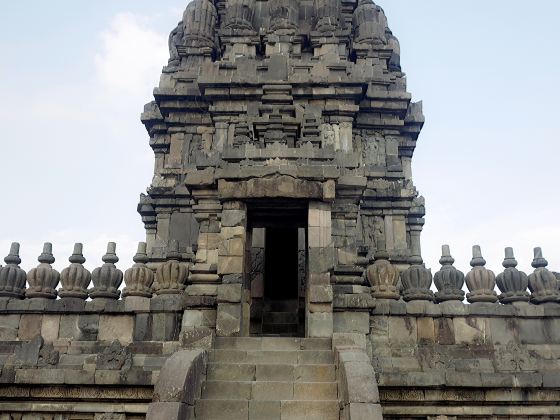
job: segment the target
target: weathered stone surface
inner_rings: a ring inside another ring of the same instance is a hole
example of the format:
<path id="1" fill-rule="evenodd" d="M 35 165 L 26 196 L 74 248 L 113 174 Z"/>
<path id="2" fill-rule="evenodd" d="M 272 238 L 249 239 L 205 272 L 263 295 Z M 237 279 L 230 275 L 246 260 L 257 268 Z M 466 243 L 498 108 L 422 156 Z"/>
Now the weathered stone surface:
<path id="1" fill-rule="evenodd" d="M 118 341 L 113 341 L 110 346 L 105 348 L 102 353 L 97 356 L 96 368 L 100 370 L 129 370 L 132 366 L 132 353 Z"/>
<path id="2" fill-rule="evenodd" d="M 7 265 L 3 267 L 0 267 L 0 297 L 21 299 L 25 296 L 26 278 L 26 272 L 19 267 L 21 260 L 19 256 L 20 243 L 12 243 L 9 255 L 4 260 Z"/>
<path id="3" fill-rule="evenodd" d="M 96 268 L 92 273 L 92 279 L 94 287 L 89 292 L 89 296 L 93 299 L 101 298 L 106 299 L 118 299 L 121 293 L 119 289 L 123 279 L 123 274 L 115 265 L 119 260 L 116 254 L 116 243 L 110 242 L 107 246 L 107 253 L 102 258 L 104 263 L 103 266 Z"/>
<path id="4" fill-rule="evenodd" d="M 378 251 L 375 256 L 375 263 L 369 267 L 368 266 L 367 275 L 369 282 L 372 287 L 372 294 L 375 298 L 386 299 L 394 299 L 396 300 L 400 298 L 400 294 L 397 288 L 397 284 L 399 279 L 398 275 L 398 271 L 388 260 L 388 254 L 384 251 Z"/>
<path id="5" fill-rule="evenodd" d="M 151 298 L 152 296 L 152 285 L 154 281 L 154 274 L 152 270 L 145 265 L 149 260 L 146 254 L 147 247 L 147 243 L 139 243 L 137 252 L 134 259 L 135 264 L 124 273 L 124 281 L 126 286 L 123 292 L 123 297 L 133 296 Z"/>
<path id="6" fill-rule="evenodd" d="M 52 253 L 52 244 L 48 243 L 44 243 L 43 253 L 39 256 L 38 261 L 40 262 L 39 266 L 33 269 L 28 273 L 27 278 L 30 287 L 25 292 L 26 297 L 31 298 L 39 298 L 56 299 L 57 295 L 56 288 L 60 280 L 60 274 L 50 266 L 56 261 Z"/>
<path id="7" fill-rule="evenodd" d="M 470 292 L 467 296 L 468 301 L 471 303 L 482 302 L 488 302 L 493 303 L 498 300 L 497 295 L 494 289 L 496 285 L 494 272 L 485 268 L 486 262 L 482 256 L 480 246 L 473 246 L 473 258 L 470 265 L 474 268 L 466 275 L 466 283 Z"/>

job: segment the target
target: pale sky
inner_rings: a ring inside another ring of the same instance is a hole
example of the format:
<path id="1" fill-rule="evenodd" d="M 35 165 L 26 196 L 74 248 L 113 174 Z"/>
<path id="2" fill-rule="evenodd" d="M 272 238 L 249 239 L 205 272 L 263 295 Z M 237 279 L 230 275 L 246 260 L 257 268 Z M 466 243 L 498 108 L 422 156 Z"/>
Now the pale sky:
<path id="1" fill-rule="evenodd" d="M 44 241 L 53 242 L 57 269 L 65 267 L 74 242 L 84 242 L 88 269 L 100 265 L 106 241 L 116 241 L 122 270 L 130 266 L 137 242 L 145 239 L 144 229 L 136 209 L 139 195 L 149 185 L 153 171 L 153 154 L 139 116 L 167 60 L 167 38 L 188 3 L 184 0 L 113 0 L 3 1 L 0 17 L 0 122 L 2 129 L 0 136 L 0 256 L 5 257 L 12 241 L 22 242 L 22 267 L 27 270 L 36 265 Z M 521 268 L 529 272 L 533 246 L 542 246 L 551 269 L 560 270 L 559 174 L 560 138 L 557 128 L 560 66 L 558 51 L 560 2 L 554 0 L 512 1 L 387 0 L 379 3 L 386 11 L 392 31 L 401 40 L 402 62 L 414 100 L 423 100 L 426 121 L 413 162 L 414 183 L 427 200 L 427 220 L 422 239 L 424 260 L 434 273 L 439 269 L 440 244 L 450 243 L 458 269 L 468 272 L 472 244 L 481 244 L 489 269 L 500 272 L 504 246 L 514 246 Z"/>

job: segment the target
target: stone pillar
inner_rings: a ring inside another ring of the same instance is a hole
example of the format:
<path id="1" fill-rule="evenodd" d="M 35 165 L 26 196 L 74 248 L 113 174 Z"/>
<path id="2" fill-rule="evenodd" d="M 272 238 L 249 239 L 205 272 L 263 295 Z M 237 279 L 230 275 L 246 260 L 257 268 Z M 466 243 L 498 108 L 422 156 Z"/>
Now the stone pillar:
<path id="1" fill-rule="evenodd" d="M 248 312 L 243 310 L 243 288 L 246 258 L 245 252 L 247 237 L 247 210 L 246 203 L 233 201 L 225 203 L 223 207 L 218 256 L 218 273 L 222 278 L 222 283 L 218 287 L 218 306 L 216 326 L 216 332 L 218 336 L 238 336 L 248 333 L 248 329 L 243 325 L 249 322 Z"/>
<path id="2" fill-rule="evenodd" d="M 308 229 L 308 280 L 306 304 L 306 337 L 331 337 L 333 333 L 333 291 L 330 282 L 331 271 L 334 267 L 334 249 L 331 231 L 331 204 L 319 202 L 309 202 Z"/>

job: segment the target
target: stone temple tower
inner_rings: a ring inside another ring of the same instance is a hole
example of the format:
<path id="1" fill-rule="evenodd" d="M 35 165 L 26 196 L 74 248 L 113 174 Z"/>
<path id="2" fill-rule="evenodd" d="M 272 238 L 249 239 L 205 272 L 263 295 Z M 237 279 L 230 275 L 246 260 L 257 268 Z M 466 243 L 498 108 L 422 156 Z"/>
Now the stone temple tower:
<path id="1" fill-rule="evenodd" d="M 190 265 L 187 293 L 193 297 L 193 305 L 216 309 L 218 319 L 227 319 L 217 335 L 287 333 L 328 337 L 332 332 L 333 312 L 370 303 L 364 271 L 375 253 L 384 254 L 400 269 L 421 262 L 420 235 L 424 221 L 424 204 L 412 182 L 411 161 L 424 120 L 421 103 L 412 102 L 400 64 L 399 42 L 390 30 L 383 9 L 369 0 L 192 0 L 169 39 L 170 59 L 154 92 L 155 101 L 146 105 L 142 118 L 155 154 L 155 175 L 146 195 L 141 196 L 139 210 L 146 228 L 149 256 L 154 267 L 172 252 Z M 234 290 L 237 298 L 221 300 L 222 290 Z"/>

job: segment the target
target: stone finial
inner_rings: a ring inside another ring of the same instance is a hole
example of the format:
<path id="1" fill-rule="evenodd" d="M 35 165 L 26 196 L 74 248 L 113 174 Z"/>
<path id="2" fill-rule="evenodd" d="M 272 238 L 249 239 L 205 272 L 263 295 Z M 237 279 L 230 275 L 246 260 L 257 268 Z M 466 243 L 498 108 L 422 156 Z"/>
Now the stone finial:
<path id="1" fill-rule="evenodd" d="M 543 256 L 541 248 L 534 248 L 534 259 L 531 266 L 536 270 L 528 276 L 529 288 L 531 292 L 531 303 L 540 304 L 550 302 L 556 302 L 560 301 L 559 281 L 553 273 L 546 268 L 548 265 L 548 261 Z"/>
<path id="2" fill-rule="evenodd" d="M 223 28 L 225 29 L 254 31 L 253 21 L 255 6 L 255 0 L 228 0 L 227 3 L 226 13 Z"/>
<path id="3" fill-rule="evenodd" d="M 212 1 L 206 0 L 193 0 L 188 5 L 183 16 L 183 24 L 184 38 L 187 46 L 196 48 L 205 47 L 215 48 L 215 30 L 218 17 L 216 9 Z"/>
<path id="4" fill-rule="evenodd" d="M 184 32 L 183 23 L 184 22 L 180 21 L 177 26 L 170 34 L 168 40 L 168 45 L 170 58 L 168 64 L 170 66 L 178 66 L 181 60 L 180 57 L 178 47 L 183 44 Z"/>
<path id="5" fill-rule="evenodd" d="M 496 285 L 495 278 L 495 274 L 490 270 L 485 268 L 486 262 L 482 255 L 480 246 L 476 245 L 473 248 L 473 257 L 470 264 L 473 268 L 466 276 L 466 283 L 470 293 L 467 294 L 467 300 L 471 303 L 483 302 L 492 303 L 496 302 L 498 300 L 496 291 L 494 290 Z"/>
<path id="6" fill-rule="evenodd" d="M 453 266 L 455 260 L 451 255 L 450 249 L 449 245 L 442 245 L 442 256 L 439 262 L 442 266 L 440 270 L 434 274 L 434 282 L 438 290 L 435 294 L 435 298 L 437 302 L 451 301 L 455 300 L 462 301 L 464 300 L 465 293 L 462 289 L 464 285 L 464 273 L 460 271 Z"/>
<path id="7" fill-rule="evenodd" d="M 44 245 L 42 254 L 38 257 L 39 265 L 28 273 L 27 278 L 30 287 L 28 289 L 25 293 L 27 298 L 37 298 L 56 299 L 57 295 L 56 288 L 60 280 L 60 275 L 57 271 L 53 269 L 51 264 L 55 262 L 55 259 L 52 253 L 52 243 L 45 243 Z"/>
<path id="8" fill-rule="evenodd" d="M 518 263 L 515 258 L 513 248 L 509 247 L 505 249 L 505 258 L 502 265 L 506 269 L 496 277 L 496 282 L 498 287 L 502 293 L 499 297 L 500 303 L 507 304 L 520 301 L 525 302 L 529 301 L 529 293 L 527 292 L 528 282 L 528 278 L 526 274 L 516 269 Z"/>
<path id="9" fill-rule="evenodd" d="M 315 26 L 315 30 L 322 33 L 329 32 L 334 32 L 340 28 L 340 0 L 314 0 Z"/>
<path id="10" fill-rule="evenodd" d="M 370 0 L 360 0 L 358 5 L 353 14 L 354 42 L 359 43 L 366 43 L 371 44 L 374 46 L 381 46 L 387 43 L 385 36 L 385 30 L 388 26 L 387 19 L 383 10 L 372 1 Z"/>
<path id="11" fill-rule="evenodd" d="M 397 287 L 399 278 L 398 270 L 390 263 L 388 253 L 384 250 L 378 250 L 374 256 L 374 263 L 367 268 L 367 277 L 372 289 L 372 296 L 381 299 L 389 299 L 396 300 L 400 299 L 400 294 Z"/>
<path id="12" fill-rule="evenodd" d="M 420 257 L 420 263 L 409 267 L 408 269 L 400 273 L 400 277 L 403 290 L 403 299 L 406 301 L 422 300 L 433 301 L 434 295 L 430 289 L 432 282 L 432 275 L 431 270 L 427 269 L 422 263 Z"/>
<path id="13" fill-rule="evenodd" d="M 269 0 L 270 26 L 269 31 L 274 32 L 280 30 L 295 30 L 298 28 L 299 18 L 299 4 L 298 0 Z"/>
<path id="14" fill-rule="evenodd" d="M 119 288 L 123 279 L 123 274 L 115 265 L 119 260 L 116 254 L 116 244 L 110 241 L 107 246 L 107 253 L 102 257 L 103 265 L 93 270 L 92 274 L 93 288 L 89 290 L 89 294 L 92 299 L 101 298 L 118 300 L 120 293 Z"/>
<path id="15" fill-rule="evenodd" d="M 152 270 L 145 265 L 148 261 L 148 257 L 146 253 L 147 249 L 147 244 L 141 241 L 138 245 L 138 249 L 136 254 L 132 260 L 136 263 L 124 273 L 124 281 L 126 286 L 122 294 L 123 297 L 132 296 L 146 297 L 148 298 L 152 297 L 152 287 L 154 280 L 154 274 Z"/>
<path id="16" fill-rule="evenodd" d="M 0 268 L 0 297 L 9 298 L 23 299 L 25 295 L 26 280 L 27 276 L 25 271 L 19 267 L 21 260 L 19 256 L 20 244 L 18 243 L 12 243 L 9 254 L 4 260 L 7 265 Z"/>
<path id="17" fill-rule="evenodd" d="M 62 287 L 59 291 L 59 296 L 62 298 L 68 298 L 87 299 L 88 295 L 88 287 L 91 281 L 91 274 L 83 265 L 86 260 L 83 255 L 83 245 L 80 243 L 75 243 L 73 253 L 69 258 L 70 265 L 61 272 L 61 281 Z"/>
<path id="18" fill-rule="evenodd" d="M 154 284 L 154 290 L 157 295 L 176 294 L 181 294 L 185 290 L 189 272 L 189 265 L 185 263 L 181 262 L 181 257 L 179 250 L 178 242 L 176 240 L 172 240 L 167 255 L 168 261 L 157 268 L 156 275 L 156 280 Z"/>

